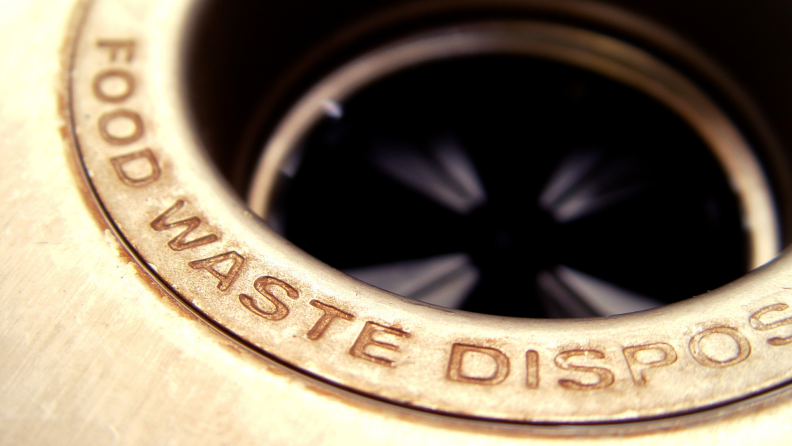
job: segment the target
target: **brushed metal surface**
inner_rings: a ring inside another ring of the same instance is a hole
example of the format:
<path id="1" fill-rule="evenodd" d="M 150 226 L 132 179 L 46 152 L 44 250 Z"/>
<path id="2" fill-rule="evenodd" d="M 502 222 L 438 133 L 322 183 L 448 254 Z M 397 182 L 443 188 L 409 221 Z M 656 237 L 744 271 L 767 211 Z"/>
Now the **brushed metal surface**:
<path id="1" fill-rule="evenodd" d="M 0 441 L 4 444 L 334 444 L 582 444 L 735 444 L 774 443 L 788 435 L 792 404 L 784 392 L 701 414 L 652 422 L 593 427 L 536 427 L 477 422 L 418 412 L 366 399 L 308 378 L 245 349 L 207 325 L 164 292 L 137 266 L 96 212 L 82 184 L 66 137 L 61 74 L 64 39 L 70 29 L 74 2 L 63 0 L 1 1 L 0 66 L 4 74 L 0 89 L 0 194 L 2 205 L 0 216 L 0 352 Z"/>

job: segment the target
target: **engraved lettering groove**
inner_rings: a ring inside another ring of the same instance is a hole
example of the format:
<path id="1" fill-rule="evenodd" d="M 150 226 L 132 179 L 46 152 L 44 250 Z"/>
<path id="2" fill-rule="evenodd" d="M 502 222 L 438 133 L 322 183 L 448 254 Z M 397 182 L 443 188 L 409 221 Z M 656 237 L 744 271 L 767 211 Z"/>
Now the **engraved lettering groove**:
<path id="1" fill-rule="evenodd" d="M 559 379 L 558 382 L 561 387 L 571 390 L 580 390 L 587 391 L 606 388 L 610 386 L 614 383 L 614 375 L 609 369 L 598 367 L 576 365 L 569 362 L 570 359 L 578 356 L 591 357 L 598 359 L 605 359 L 605 354 L 600 351 L 594 350 L 571 350 L 562 352 L 556 356 L 554 361 L 557 367 L 561 369 L 588 373 L 597 375 L 598 379 L 595 383 L 584 383 L 570 379 Z"/>
<path id="2" fill-rule="evenodd" d="M 774 322 L 767 324 L 761 321 L 760 318 L 764 315 L 771 312 L 780 312 L 788 309 L 789 305 L 782 303 L 778 303 L 763 308 L 751 315 L 749 320 L 752 327 L 759 331 L 765 331 L 774 329 L 786 325 L 792 324 L 792 317 L 790 317 Z M 792 343 L 792 336 L 786 337 L 774 337 L 767 340 L 767 343 L 774 346 L 782 346 Z"/>
<path id="3" fill-rule="evenodd" d="M 236 252 L 232 251 L 205 259 L 192 261 L 187 264 L 194 269 L 204 269 L 219 280 L 217 288 L 222 291 L 226 291 L 231 287 L 238 277 L 245 262 L 244 258 Z M 214 265 L 222 262 L 232 261 L 231 265 L 225 273 L 218 272 Z"/>
<path id="4" fill-rule="evenodd" d="M 255 262 L 248 250 L 223 245 L 228 236 L 190 195 L 171 194 L 144 215 L 142 223 L 158 233 L 143 231 L 150 240 L 132 240 L 143 258 L 156 251 L 198 249 L 176 258 L 158 273 L 178 291 L 193 292 L 182 281 L 198 281 L 204 293 L 182 296 L 198 309 L 211 312 L 231 310 L 232 315 L 206 314 L 246 340 L 254 347 L 295 366 L 327 375 L 328 380 L 405 402 L 398 385 L 406 385 L 419 396 L 405 403 L 472 416 L 494 414 L 513 421 L 546 414 L 552 422 L 558 413 L 561 421 L 592 420 L 601 416 L 606 421 L 690 411 L 734 397 L 734 386 L 726 386 L 720 394 L 700 382 L 703 375 L 727 379 L 719 369 L 741 364 L 752 355 L 751 342 L 738 330 L 748 317 L 750 335 L 762 340 L 757 345 L 783 346 L 792 344 L 792 300 L 771 294 L 749 307 L 733 307 L 727 318 L 717 322 L 702 314 L 702 324 L 647 330 L 636 340 L 623 342 L 612 333 L 635 330 L 616 321 L 611 335 L 583 324 L 561 333 L 538 326 L 496 328 L 485 333 L 488 324 L 479 324 L 469 336 L 450 338 L 452 331 L 432 326 L 428 309 L 401 316 L 401 310 L 377 315 L 360 313 L 356 306 L 330 296 L 311 296 L 310 287 L 265 275 L 277 272 L 251 271 Z M 83 103 L 70 104 L 73 137 L 89 136 L 74 149 L 87 155 L 84 167 L 102 173 L 89 178 L 99 190 L 107 182 L 123 192 L 136 192 L 124 186 L 139 188 L 155 183 L 155 188 L 179 187 L 167 172 L 171 164 L 163 146 L 152 145 L 162 134 L 168 141 L 170 129 L 159 129 L 146 109 L 137 106 L 151 81 L 142 76 L 146 49 L 131 39 L 88 40 L 92 53 L 83 58 L 84 44 L 76 45 L 74 67 L 86 66 L 92 71 L 74 77 L 80 85 L 69 85 Z M 767 387 L 788 378 L 789 365 L 778 360 L 779 373 L 768 368 L 749 373 L 752 363 L 729 371 L 745 376 L 750 389 Z M 126 231 L 138 217 L 112 212 L 121 218 L 118 227 Z M 457 408 L 472 395 L 482 407 Z M 684 338 L 668 340 L 665 335 L 689 330 Z M 248 338 L 248 333 L 271 331 L 273 336 Z M 549 407 L 536 412 L 532 395 Z M 392 381 L 369 382 L 378 372 Z M 126 204 L 107 201 L 109 212 Z M 685 342 L 695 363 L 689 362 L 684 352 Z M 122 185 L 113 179 L 108 160 Z M 299 317 L 294 328 L 288 318 Z M 101 189 L 101 199 L 112 196 Z M 627 371 L 617 353 L 623 353 Z M 773 349 L 769 350 L 782 356 L 783 350 Z M 134 230 L 127 237 L 139 237 Z M 503 340 L 491 340 L 504 333 Z"/>
<path id="5" fill-rule="evenodd" d="M 320 318 L 309 331 L 307 334 L 308 339 L 315 341 L 321 338 L 333 321 L 340 318 L 349 321 L 353 321 L 356 317 L 339 309 L 323 303 L 317 300 L 311 300 L 310 305 L 321 310 L 323 314 Z"/>
<path id="6" fill-rule="evenodd" d="M 123 70 L 112 69 L 102 72 L 95 77 L 93 84 L 93 91 L 95 96 L 100 100 L 106 102 L 115 103 L 122 102 L 127 99 L 133 94 L 135 87 L 135 80 L 131 74 Z M 105 81 L 112 78 L 116 78 L 122 80 L 126 86 L 122 93 L 112 94 L 106 93 L 103 87 Z"/>
<path id="7" fill-rule="evenodd" d="M 150 223 L 151 227 L 158 232 L 177 227 L 184 226 L 185 228 L 181 233 L 168 242 L 168 246 L 175 251 L 180 251 L 215 242 L 220 238 L 215 234 L 211 234 L 188 241 L 186 239 L 189 234 L 201 225 L 201 219 L 195 216 L 175 222 L 168 222 L 168 219 L 185 206 L 185 200 L 177 200 L 177 202 Z"/>
<path id="8" fill-rule="evenodd" d="M 539 387 L 540 378 L 539 377 L 539 356 L 537 351 L 533 350 L 527 350 L 526 353 L 526 387 L 530 389 L 535 389 Z"/>
<path id="9" fill-rule="evenodd" d="M 239 299 L 240 303 L 251 312 L 265 319 L 276 321 L 284 319 L 289 313 L 289 309 L 275 294 L 275 290 L 280 289 L 285 295 L 294 300 L 299 299 L 299 294 L 297 290 L 287 283 L 273 277 L 267 276 L 261 276 L 254 283 L 254 289 L 275 307 L 272 311 L 263 310 L 254 298 L 244 294 L 240 294 Z"/>
<path id="10" fill-rule="evenodd" d="M 118 177 L 123 184 L 133 187 L 143 187 L 159 179 L 161 172 L 158 163 L 153 153 L 149 148 L 126 155 L 112 158 L 110 160 Z M 123 167 L 139 160 L 144 160 L 149 164 L 150 173 L 144 176 L 136 178 L 132 177 Z"/>
<path id="11" fill-rule="evenodd" d="M 498 349 L 493 348 L 459 343 L 454 343 L 452 347 L 446 376 L 448 380 L 459 382 L 482 385 L 495 385 L 499 384 L 505 380 L 509 373 L 510 366 L 508 357 Z M 464 357 L 472 353 L 476 353 L 488 356 L 494 361 L 495 368 L 489 376 L 474 376 L 466 375 L 463 370 Z"/>
<path id="12" fill-rule="evenodd" d="M 646 385 L 647 381 L 646 373 L 649 369 L 654 368 L 667 366 L 674 363 L 677 359 L 677 354 L 674 348 L 670 345 L 666 343 L 656 343 L 650 344 L 626 347 L 622 350 L 626 360 L 635 385 L 641 386 Z M 641 360 L 637 355 L 641 352 L 650 352 L 654 351 L 662 353 L 661 359 L 647 360 Z"/>
<path id="13" fill-rule="evenodd" d="M 101 48 L 107 48 L 110 50 L 109 59 L 110 62 L 115 62 L 120 52 L 125 53 L 125 62 L 130 62 L 134 59 L 135 41 L 133 40 L 109 39 L 101 39 L 97 41 L 97 46 Z"/>
<path id="14" fill-rule="evenodd" d="M 384 333 L 392 336 L 399 337 L 409 338 L 410 334 L 402 330 L 368 321 L 350 350 L 349 353 L 354 357 L 366 360 L 381 365 L 389 367 L 394 367 L 394 361 L 390 359 L 370 354 L 365 351 L 367 347 L 373 346 L 392 351 L 398 351 L 399 347 L 396 345 L 376 340 L 372 337 L 376 333 Z"/>
<path id="15" fill-rule="evenodd" d="M 142 137 L 143 133 L 143 123 L 141 118 L 138 113 L 128 110 L 118 110 L 104 114 L 101 116 L 98 122 L 98 126 L 100 134 L 104 140 L 111 144 L 118 145 L 124 145 L 133 143 Z M 112 121 L 118 119 L 127 119 L 133 124 L 134 130 L 127 135 L 113 135 L 108 129 L 108 124 Z"/>
<path id="16" fill-rule="evenodd" d="M 734 328 L 728 327 L 715 327 L 703 331 L 692 337 L 689 343 L 689 349 L 691 354 L 697 362 L 705 366 L 715 368 L 722 368 L 735 365 L 745 360 L 750 355 L 751 351 L 750 344 L 746 338 Z M 701 341 L 705 338 L 715 334 L 723 334 L 729 336 L 737 343 L 739 350 L 736 356 L 730 359 L 722 360 L 712 357 L 702 350 Z"/>

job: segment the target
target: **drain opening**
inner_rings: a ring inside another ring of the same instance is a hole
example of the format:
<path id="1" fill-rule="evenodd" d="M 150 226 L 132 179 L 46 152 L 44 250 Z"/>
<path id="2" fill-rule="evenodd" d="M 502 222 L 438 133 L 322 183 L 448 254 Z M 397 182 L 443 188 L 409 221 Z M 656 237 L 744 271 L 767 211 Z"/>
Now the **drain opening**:
<path id="1" fill-rule="evenodd" d="M 749 234 L 750 221 L 775 218 L 755 215 L 757 206 L 745 206 L 752 199 L 733 186 L 750 173 L 729 171 L 729 152 L 713 146 L 690 122 L 653 97 L 612 77 L 550 58 L 487 50 L 419 60 L 408 57 L 383 75 L 347 76 L 344 94 L 330 94 L 321 88 L 308 101 L 296 106 L 297 115 L 309 108 L 314 117 L 302 125 L 291 125 L 292 137 L 271 138 L 254 179 L 249 202 L 275 230 L 315 257 L 367 283 L 401 295 L 442 306 L 495 315 L 551 318 L 606 316 L 652 308 L 700 294 L 734 280 L 755 266 L 759 244 L 772 244 Z M 280 132 L 289 134 L 290 122 L 286 117 Z M 457 35 L 452 33 L 445 41 L 452 46 Z M 747 147 L 739 154 L 752 157 Z M 281 151 L 276 163 L 271 153 Z"/>

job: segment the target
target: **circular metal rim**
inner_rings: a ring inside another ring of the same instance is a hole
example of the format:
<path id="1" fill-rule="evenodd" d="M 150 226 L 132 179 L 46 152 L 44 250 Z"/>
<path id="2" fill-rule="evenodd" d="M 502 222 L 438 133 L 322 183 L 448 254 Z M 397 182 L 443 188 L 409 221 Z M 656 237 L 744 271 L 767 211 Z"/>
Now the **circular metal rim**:
<path id="1" fill-rule="evenodd" d="M 748 143 L 727 116 L 693 83 L 655 57 L 630 45 L 597 33 L 551 23 L 492 21 L 481 23 L 470 23 L 436 30 L 399 41 L 359 57 L 331 73 L 302 96 L 279 123 L 264 147 L 255 168 L 247 199 L 248 206 L 261 217 L 266 219 L 281 167 L 296 149 L 303 135 L 323 117 L 326 103 L 341 103 L 365 86 L 400 70 L 437 60 L 488 54 L 509 54 L 551 60 L 594 72 L 630 86 L 648 95 L 682 116 L 705 141 L 726 173 L 741 205 L 745 228 L 750 240 L 749 269 L 760 266 L 776 256 L 781 246 L 778 219 L 769 186 L 763 172 Z"/>
<path id="2" fill-rule="evenodd" d="M 91 135 L 90 114 L 81 115 L 79 104 L 70 103 L 74 140 L 99 204 L 120 233 L 142 257 L 153 275 L 168 284 L 196 311 L 260 349 L 261 345 L 212 315 L 200 300 L 202 291 L 208 295 L 214 292 L 211 286 L 202 285 L 195 276 L 184 282 L 173 281 L 171 275 L 177 267 L 184 267 L 186 256 L 160 250 L 150 250 L 151 244 L 163 242 L 170 238 L 164 234 L 158 236 L 147 233 L 140 239 L 141 228 L 133 229 L 135 225 L 144 226 L 171 200 L 150 196 L 151 192 L 174 192 L 191 201 L 187 211 L 200 214 L 199 224 L 206 214 L 213 229 L 225 231 L 230 227 L 229 219 L 240 227 L 258 235 L 259 246 L 269 247 L 266 269 L 294 279 L 311 290 L 334 289 L 333 284 L 346 284 L 353 291 L 367 294 L 373 303 L 398 312 L 407 308 L 420 315 L 432 314 L 441 319 L 451 314 L 458 320 L 488 325 L 487 320 L 459 312 L 445 312 L 436 308 L 416 307 L 414 303 L 398 299 L 344 277 L 316 262 L 259 226 L 245 209 L 237 203 L 203 157 L 184 117 L 173 111 L 184 103 L 176 86 L 178 66 L 158 48 L 148 47 L 150 62 L 142 71 L 151 76 L 144 84 L 158 95 L 150 96 L 158 102 L 158 107 L 140 107 L 155 116 L 146 118 L 147 134 L 147 142 L 152 142 L 151 133 L 156 133 L 156 152 L 149 149 L 157 172 L 157 180 L 179 178 L 184 180 L 177 189 L 162 186 L 165 181 L 141 194 L 139 190 L 116 189 L 113 195 L 102 189 L 108 181 L 117 183 L 123 174 L 117 169 L 117 162 L 128 155 L 109 157 L 117 147 L 91 147 L 97 140 L 97 135 Z M 726 308 L 728 303 L 740 303 L 740 310 L 752 311 L 786 293 L 785 272 L 789 270 L 790 254 L 785 254 L 771 264 L 732 284 L 706 296 L 647 313 L 661 324 L 671 313 L 684 309 L 689 313 L 705 310 L 708 321 L 695 323 L 683 334 L 687 335 L 701 329 L 710 330 L 734 313 L 734 308 Z M 159 34 L 145 38 L 164 42 L 163 47 L 175 48 L 189 2 L 176 2 L 160 6 L 148 16 L 142 13 L 142 20 L 153 20 L 159 24 Z M 628 412 L 621 418 L 574 418 L 543 420 L 539 417 L 503 417 L 482 414 L 486 417 L 515 421 L 606 422 L 685 412 L 691 408 L 677 407 L 674 411 L 652 414 Z M 296 365 L 286 357 L 295 367 L 341 385 L 366 393 L 371 391 L 314 371 L 304 364 Z M 71 74 L 71 98 L 80 97 L 81 82 L 91 77 L 75 69 Z M 466 416 L 483 416 L 450 410 L 442 406 L 430 407 L 394 396 L 393 401 L 426 409 L 443 411 Z M 602 331 L 602 320 L 584 320 L 569 324 L 595 334 Z M 752 359 L 761 356 L 761 364 L 781 365 L 784 355 L 756 355 L 758 349 L 752 351 Z M 748 393 L 761 392 L 784 382 L 787 378 L 781 377 L 772 383 L 753 388 Z M 173 119 L 173 125 L 167 129 L 157 128 L 156 123 L 164 114 Z M 762 341 L 767 340 L 748 330 L 752 345 L 767 348 Z M 77 41 L 76 55 L 99 40 Z M 608 323 L 617 321 L 621 323 L 636 322 L 636 317 L 629 315 L 609 319 Z M 223 247 L 239 248 L 238 240 L 224 236 Z M 762 331 L 744 321 L 731 320 L 742 329 Z M 176 155 L 190 153 L 179 166 L 171 162 Z M 506 328 L 515 328 L 514 321 L 504 318 L 498 321 Z M 138 205 L 130 212 L 117 204 L 124 202 Z M 552 325 L 533 320 L 538 328 L 550 329 Z M 727 397 L 707 404 L 722 404 L 731 400 Z M 112 16 L 118 12 L 111 7 L 103 12 Z M 207 202 L 217 206 L 211 213 L 207 212 Z M 261 262 L 254 262 L 249 267 L 262 268 Z M 164 153 L 163 146 L 172 147 L 172 152 Z M 734 302 L 735 295 L 743 295 L 739 302 Z M 768 361 L 769 357 L 777 358 L 778 362 Z M 161 107 L 164 103 L 172 107 Z"/>

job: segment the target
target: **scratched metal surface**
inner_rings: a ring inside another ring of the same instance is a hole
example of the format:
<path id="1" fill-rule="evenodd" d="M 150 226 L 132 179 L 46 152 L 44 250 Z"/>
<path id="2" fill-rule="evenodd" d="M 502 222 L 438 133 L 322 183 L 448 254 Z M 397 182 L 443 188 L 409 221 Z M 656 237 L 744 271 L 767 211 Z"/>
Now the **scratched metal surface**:
<path id="1" fill-rule="evenodd" d="M 209 327 L 156 288 L 127 255 L 94 212 L 80 184 L 63 132 L 64 120 L 59 113 L 61 50 L 74 3 L 66 0 L 2 1 L 0 23 L 0 66 L 4 74 L 0 89 L 0 203 L 0 310 L 0 442 L 7 444 L 386 444 L 577 443 L 604 444 L 701 444 L 706 441 L 721 444 L 770 443 L 791 433 L 788 422 L 792 406 L 783 396 L 761 400 L 752 406 L 643 425 L 625 425 L 596 429 L 574 428 L 528 428 L 478 423 L 421 413 L 367 400 L 311 380 L 243 349 Z"/>

